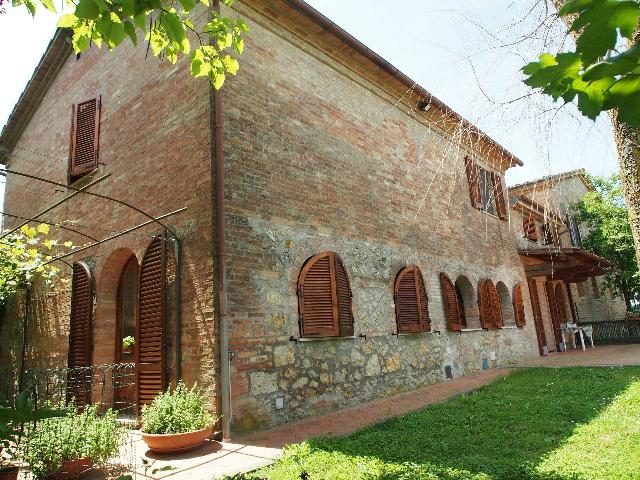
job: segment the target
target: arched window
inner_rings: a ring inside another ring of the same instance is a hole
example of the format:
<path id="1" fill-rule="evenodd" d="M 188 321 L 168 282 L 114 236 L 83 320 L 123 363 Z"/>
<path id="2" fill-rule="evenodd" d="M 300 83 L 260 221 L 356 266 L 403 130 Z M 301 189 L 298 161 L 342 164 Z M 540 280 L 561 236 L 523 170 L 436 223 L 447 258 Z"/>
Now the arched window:
<path id="1" fill-rule="evenodd" d="M 448 328 L 452 331 L 460 331 L 462 327 L 461 316 L 461 303 L 456 291 L 455 286 L 444 272 L 440 272 L 440 277 L 443 305 Z"/>
<path id="2" fill-rule="evenodd" d="M 302 337 L 349 336 L 354 335 L 352 305 L 352 296 L 347 273 L 339 256 L 333 252 L 323 252 L 307 260 L 304 265 L 299 276 L 297 288 L 300 320 L 300 329 Z"/>
<path id="3" fill-rule="evenodd" d="M 488 279 L 482 279 L 479 284 L 478 293 L 478 303 L 480 315 L 481 327 L 486 329 L 495 328 L 500 328 L 503 324 L 501 307 L 499 297 L 495 285 Z"/>
<path id="4" fill-rule="evenodd" d="M 123 344 L 122 340 L 135 337 L 136 319 L 136 309 L 139 269 L 137 260 L 135 256 L 131 256 L 127 261 L 123 269 L 118 286 L 117 299 L 117 311 L 116 348 L 116 363 L 128 363 L 134 361 L 134 350 L 129 341 Z"/>
<path id="5" fill-rule="evenodd" d="M 515 317 L 512 303 L 508 288 L 506 286 L 503 282 L 499 281 L 496 285 L 496 289 L 498 294 L 501 308 L 502 318 L 502 322 L 504 325 L 513 326 L 515 325 Z"/>
<path id="6" fill-rule="evenodd" d="M 522 294 L 522 288 L 520 282 L 514 286 L 513 293 L 513 307 L 515 316 L 515 320 L 516 326 L 521 327 L 525 326 L 526 324 L 524 305 Z"/>
<path id="7" fill-rule="evenodd" d="M 477 303 L 477 296 L 474 288 L 467 276 L 461 275 L 455 281 L 456 292 L 458 296 L 462 329 L 463 328 L 475 329 L 480 328 L 480 322 Z"/>
<path id="8" fill-rule="evenodd" d="M 414 333 L 430 331 L 430 322 L 428 310 L 428 301 L 423 278 L 419 269 L 417 266 L 409 266 L 401 269 L 396 278 L 394 286 L 394 296 L 396 315 L 398 333 Z"/>

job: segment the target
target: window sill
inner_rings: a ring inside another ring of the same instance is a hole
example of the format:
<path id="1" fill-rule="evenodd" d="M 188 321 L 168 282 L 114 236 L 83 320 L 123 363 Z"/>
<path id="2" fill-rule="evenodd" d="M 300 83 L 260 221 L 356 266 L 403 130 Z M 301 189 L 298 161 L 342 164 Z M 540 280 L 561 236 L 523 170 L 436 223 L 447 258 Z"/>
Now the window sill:
<path id="1" fill-rule="evenodd" d="M 493 214 L 482 209 L 483 208 L 476 207 L 480 212 L 497 220 L 502 220 L 498 216 L 497 214 Z"/>
<path id="2" fill-rule="evenodd" d="M 519 328 L 515 325 L 506 325 L 508 326 L 503 326 L 498 329 L 504 330 L 507 329 L 517 329 Z"/>
<path id="3" fill-rule="evenodd" d="M 352 336 L 338 336 L 316 337 L 318 338 L 310 337 L 302 337 L 298 338 L 290 337 L 290 341 L 301 342 L 321 342 L 325 341 L 348 340 L 352 340 L 358 338 L 360 338 L 354 335 Z"/>
<path id="4" fill-rule="evenodd" d="M 393 336 L 399 336 L 397 337 L 404 336 L 418 336 L 423 335 L 436 334 L 440 335 L 442 333 L 438 330 L 432 330 L 430 331 L 420 332 L 416 332 L 410 333 L 412 332 L 404 333 L 392 333 Z"/>
<path id="5" fill-rule="evenodd" d="M 462 333 L 463 332 L 477 332 L 485 330 L 482 328 L 465 328 L 458 330 Z"/>

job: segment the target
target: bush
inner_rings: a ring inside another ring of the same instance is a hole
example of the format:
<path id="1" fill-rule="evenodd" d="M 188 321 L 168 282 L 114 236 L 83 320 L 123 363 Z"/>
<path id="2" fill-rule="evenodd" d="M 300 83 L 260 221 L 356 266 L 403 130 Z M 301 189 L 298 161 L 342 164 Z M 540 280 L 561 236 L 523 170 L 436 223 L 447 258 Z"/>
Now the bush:
<path id="1" fill-rule="evenodd" d="M 98 465 L 102 464 L 117 453 L 124 440 L 124 428 L 118 425 L 116 413 L 110 409 L 102 415 L 98 415 L 98 405 L 88 406 L 81 412 L 74 405 L 70 406 L 71 414 L 65 417 L 48 419 L 41 421 L 27 433 L 23 457 L 30 467 L 36 479 L 40 479 L 51 473 L 60 469 L 65 461 L 90 458 L 94 464 Z"/>
<path id="2" fill-rule="evenodd" d="M 204 396 L 196 384 L 191 389 L 187 388 L 183 382 L 179 382 L 172 393 L 169 389 L 165 392 L 158 395 L 151 404 L 142 407 L 142 432 L 152 434 L 171 434 L 191 432 L 212 426 L 217 421 L 216 417 L 209 413 L 205 405 Z"/>

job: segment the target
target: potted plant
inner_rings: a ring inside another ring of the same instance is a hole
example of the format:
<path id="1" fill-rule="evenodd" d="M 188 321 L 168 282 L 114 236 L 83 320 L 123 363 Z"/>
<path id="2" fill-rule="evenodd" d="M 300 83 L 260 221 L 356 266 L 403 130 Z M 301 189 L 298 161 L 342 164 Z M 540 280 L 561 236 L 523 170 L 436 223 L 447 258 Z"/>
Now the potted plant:
<path id="1" fill-rule="evenodd" d="M 57 480 L 75 478 L 90 469 L 116 455 L 124 439 L 124 429 L 118 425 L 116 412 L 109 408 L 104 414 L 98 415 L 98 404 L 86 407 L 81 411 L 72 405 L 69 409 L 72 413 L 66 417 L 43 420 L 27 433 L 24 451 L 24 457 L 36 479 Z"/>
<path id="2" fill-rule="evenodd" d="M 152 452 L 161 454 L 180 453 L 192 450 L 202 445 L 211 434 L 213 425 L 218 420 L 215 416 L 208 412 L 202 392 L 195 384 L 190 390 L 183 382 L 179 382 L 173 392 L 169 389 L 156 397 L 150 405 L 143 406 L 142 413 L 142 438 Z"/>
<path id="3" fill-rule="evenodd" d="M 133 336 L 127 336 L 122 339 L 122 352 L 128 354 L 134 353 L 133 352 L 133 351 L 135 344 L 135 340 Z"/>
<path id="4" fill-rule="evenodd" d="M 34 403 L 29 397 L 28 392 L 24 391 L 17 395 L 16 399 L 13 405 L 4 404 L 0 406 L 0 480 L 13 480 L 17 479 L 19 471 L 19 467 L 17 463 L 21 442 L 24 436 L 25 424 L 36 422 L 44 419 L 63 416 L 67 414 L 67 410 L 58 410 L 47 408 L 35 408 Z"/>

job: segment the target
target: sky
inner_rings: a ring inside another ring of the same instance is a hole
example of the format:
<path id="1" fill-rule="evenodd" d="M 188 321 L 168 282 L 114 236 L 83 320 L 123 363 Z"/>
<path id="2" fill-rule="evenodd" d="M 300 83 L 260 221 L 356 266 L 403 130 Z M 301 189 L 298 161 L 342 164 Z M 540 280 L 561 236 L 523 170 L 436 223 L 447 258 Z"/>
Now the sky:
<path id="1" fill-rule="evenodd" d="M 573 104 L 562 106 L 539 94 L 534 94 L 522 82 L 521 66 L 534 59 L 543 49 L 554 53 L 565 45 L 564 30 L 560 24 L 549 19 L 539 0 L 394 0 L 306 0 L 312 5 L 460 114 L 475 124 L 524 162 L 524 167 L 511 168 L 507 173 L 507 183 L 511 185 L 553 173 L 582 168 L 596 175 L 607 175 L 618 170 L 611 126 L 606 115 L 601 115 L 595 123 L 581 116 Z M 54 32 L 56 16 L 40 9 L 33 20 L 23 8 L 9 8 L 0 18 L 0 56 L 4 73 L 0 76 L 0 125 L 4 125 Z"/>

